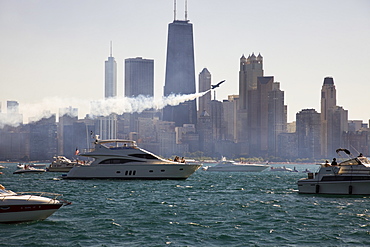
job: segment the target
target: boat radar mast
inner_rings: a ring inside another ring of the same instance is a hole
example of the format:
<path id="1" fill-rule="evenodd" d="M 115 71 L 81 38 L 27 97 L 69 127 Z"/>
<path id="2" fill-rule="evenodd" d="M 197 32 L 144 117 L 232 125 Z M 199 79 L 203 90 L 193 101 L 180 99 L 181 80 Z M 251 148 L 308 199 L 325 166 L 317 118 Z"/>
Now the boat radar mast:
<path id="1" fill-rule="evenodd" d="M 174 22 L 176 19 L 177 5 L 177 4 L 176 0 L 174 0 Z M 185 21 L 188 21 L 187 14 L 187 0 L 185 0 Z"/>

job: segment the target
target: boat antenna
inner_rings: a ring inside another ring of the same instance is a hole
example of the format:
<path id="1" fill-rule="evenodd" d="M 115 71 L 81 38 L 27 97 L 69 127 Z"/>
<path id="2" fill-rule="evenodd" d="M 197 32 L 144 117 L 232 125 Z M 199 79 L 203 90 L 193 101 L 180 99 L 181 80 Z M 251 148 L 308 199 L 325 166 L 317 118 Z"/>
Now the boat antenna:
<path id="1" fill-rule="evenodd" d="M 112 41 L 110 41 L 110 57 L 112 57 Z"/>

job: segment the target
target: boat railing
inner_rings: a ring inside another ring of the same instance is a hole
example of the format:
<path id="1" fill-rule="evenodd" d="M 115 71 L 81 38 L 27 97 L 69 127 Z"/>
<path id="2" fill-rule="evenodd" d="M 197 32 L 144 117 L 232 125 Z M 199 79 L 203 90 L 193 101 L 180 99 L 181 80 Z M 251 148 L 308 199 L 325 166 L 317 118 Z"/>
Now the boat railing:
<path id="1" fill-rule="evenodd" d="M 32 192 L 16 192 L 16 195 L 20 195 L 25 196 L 23 195 L 29 196 L 28 200 L 29 200 L 34 196 L 46 197 L 50 199 L 52 201 L 56 200 L 61 201 L 63 204 L 68 205 L 72 203 L 60 198 L 59 199 L 57 198 L 63 196 L 63 194 L 47 192 L 36 192 L 30 191 Z"/>

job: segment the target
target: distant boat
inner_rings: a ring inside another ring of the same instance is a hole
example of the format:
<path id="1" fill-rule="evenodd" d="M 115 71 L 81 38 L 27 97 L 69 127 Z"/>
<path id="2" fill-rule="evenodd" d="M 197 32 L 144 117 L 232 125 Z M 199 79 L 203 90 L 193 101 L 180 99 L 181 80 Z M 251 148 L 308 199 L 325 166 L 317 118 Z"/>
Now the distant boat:
<path id="1" fill-rule="evenodd" d="M 37 168 L 45 167 L 46 166 L 45 164 L 41 164 L 27 163 L 19 163 L 17 166 L 18 169 L 23 169 L 25 166 Z"/>
<path id="2" fill-rule="evenodd" d="M 296 168 L 295 166 L 292 171 L 289 172 L 299 172 Z"/>
<path id="3" fill-rule="evenodd" d="M 204 167 L 203 170 L 217 172 L 260 172 L 268 168 L 269 166 L 270 165 L 256 164 L 252 164 L 236 162 L 235 161 L 223 159 L 223 160 L 214 166 L 212 166 Z"/>
<path id="4" fill-rule="evenodd" d="M 301 172 L 303 173 L 312 173 L 312 171 L 311 171 L 306 168 L 306 169 Z"/>
<path id="5" fill-rule="evenodd" d="M 13 174 L 32 173 L 41 173 L 46 172 L 46 169 L 36 168 L 26 165 L 24 165 L 23 168 L 21 168 L 13 172 Z"/>
<path id="6" fill-rule="evenodd" d="M 285 171 L 292 172 L 294 171 L 290 168 L 286 168 L 285 166 L 281 167 L 272 167 L 271 166 L 270 171 Z"/>

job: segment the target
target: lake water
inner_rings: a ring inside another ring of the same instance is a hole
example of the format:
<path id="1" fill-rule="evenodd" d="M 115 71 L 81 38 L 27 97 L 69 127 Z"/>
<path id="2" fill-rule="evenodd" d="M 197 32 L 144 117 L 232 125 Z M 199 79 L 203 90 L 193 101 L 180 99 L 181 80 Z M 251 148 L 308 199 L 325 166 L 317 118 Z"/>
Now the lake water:
<path id="1" fill-rule="evenodd" d="M 58 178 L 63 173 L 25 174 L 12 174 L 17 164 L 1 164 L 7 167 L 1 170 L 0 181 L 6 188 L 16 192 L 25 191 L 43 191 L 63 194 L 63 198 L 73 203 L 61 208 L 44 221 L 11 225 L 0 224 L 1 240 L 0 246 L 221 246 L 361 246 L 370 245 L 370 227 L 369 196 L 333 196 L 301 195 L 297 193 L 296 180 L 308 176 L 304 173 L 262 171 L 258 173 L 220 173 L 198 170 L 186 180 L 137 181 L 111 180 L 63 180 Z M 314 165 L 286 165 L 301 171 L 307 168 L 314 171 L 318 168 Z"/>

